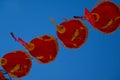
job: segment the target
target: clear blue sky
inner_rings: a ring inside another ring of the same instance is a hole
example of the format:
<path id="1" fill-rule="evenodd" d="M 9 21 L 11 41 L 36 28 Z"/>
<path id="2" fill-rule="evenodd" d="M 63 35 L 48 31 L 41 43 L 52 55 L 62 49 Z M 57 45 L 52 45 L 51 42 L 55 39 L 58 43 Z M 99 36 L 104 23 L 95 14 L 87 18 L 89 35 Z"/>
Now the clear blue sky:
<path id="1" fill-rule="evenodd" d="M 86 25 L 90 31 L 89 32 L 88 38 L 86 42 L 81 48 L 77 49 L 69 49 L 62 46 L 62 48 L 59 40 L 60 47 L 58 55 L 55 61 L 49 64 L 41 64 L 39 63 L 35 60 L 33 60 L 33 64 L 30 73 L 25 77 L 20 80 L 120 80 L 120 29 L 113 33 L 108 35 L 104 35 L 104 34 L 94 29 L 92 29 L 92 27 L 87 21 L 83 21 Z M 25 50 L 26 52 L 25 48 L 11 38 L 9 34 L 11 31 L 15 33 L 15 35 L 22 37 L 25 41 L 29 42 L 32 39 L 38 36 L 43 36 L 41 35 L 48 34 L 57 37 L 56 34 L 56 30 L 54 26 L 50 21 L 49 18 L 52 16 L 58 24 L 62 22 L 63 21 L 62 17 L 71 18 L 75 15 L 83 15 L 84 8 L 86 7 L 90 10 L 96 5 L 97 5 L 100 0 L 0 0 L 0 57 L 11 51 L 18 50 Z M 119 5 L 120 5 L 120 1 L 118 0 L 111 0 L 114 2 Z"/>

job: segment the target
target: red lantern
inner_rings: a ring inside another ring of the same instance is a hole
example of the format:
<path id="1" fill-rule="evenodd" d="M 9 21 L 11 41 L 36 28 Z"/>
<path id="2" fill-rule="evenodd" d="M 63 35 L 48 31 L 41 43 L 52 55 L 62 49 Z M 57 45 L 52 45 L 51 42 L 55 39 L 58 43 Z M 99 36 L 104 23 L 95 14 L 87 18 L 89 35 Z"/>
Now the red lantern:
<path id="1" fill-rule="evenodd" d="M 86 14 L 85 14 L 84 19 L 86 19 L 91 23 L 89 24 L 93 25 L 93 27 L 102 32 L 106 34 L 108 34 L 114 32 L 119 27 L 120 23 L 120 10 L 119 5 L 118 7 L 115 3 L 108 1 L 104 1 L 100 3 L 94 8 L 93 9 L 90 13 L 87 9 L 85 9 L 85 13 L 88 13 Z M 77 16 L 74 17 L 77 18 Z"/>
<path id="2" fill-rule="evenodd" d="M 6 80 L 6 79 L 3 73 L 2 72 L 1 70 L 0 73 L 0 80 Z"/>
<path id="3" fill-rule="evenodd" d="M 3 56 L 0 60 L 1 65 L 8 74 L 12 77 L 16 78 L 20 78 L 26 76 L 29 72 L 31 68 L 32 62 L 30 56 L 25 52 L 21 50 L 16 51 L 10 52 Z"/>
<path id="4" fill-rule="evenodd" d="M 58 52 L 58 46 L 57 39 L 52 36 L 46 35 L 39 37 L 35 38 L 28 43 L 27 43 L 20 38 L 18 38 L 18 41 L 13 34 L 14 33 L 11 33 L 12 37 L 23 45 L 30 53 L 33 57 L 41 63 L 47 63 L 51 62 L 55 60 Z"/>
<path id="5" fill-rule="evenodd" d="M 83 24 L 85 23 L 83 23 L 79 20 L 71 19 L 73 20 L 68 20 L 64 22 L 63 22 L 59 25 L 58 26 L 52 18 L 51 17 L 51 22 L 55 25 L 57 30 L 57 34 L 58 38 L 62 41 L 65 46 L 69 48 L 79 48 L 86 42 L 88 35 L 88 30 L 86 26 Z"/>

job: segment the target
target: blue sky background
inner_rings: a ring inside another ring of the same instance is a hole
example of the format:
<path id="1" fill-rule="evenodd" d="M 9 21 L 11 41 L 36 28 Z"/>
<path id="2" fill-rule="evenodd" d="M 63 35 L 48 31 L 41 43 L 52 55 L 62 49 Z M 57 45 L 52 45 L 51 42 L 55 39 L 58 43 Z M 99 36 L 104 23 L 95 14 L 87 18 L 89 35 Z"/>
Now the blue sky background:
<path id="1" fill-rule="evenodd" d="M 41 64 L 39 63 L 35 60 L 33 60 L 33 64 L 30 73 L 25 77 L 20 80 L 120 80 L 120 29 L 119 29 L 113 33 L 108 35 L 106 35 L 94 29 L 91 28 L 93 28 L 87 21 L 83 21 L 86 25 L 90 31 L 89 32 L 88 38 L 86 42 L 81 48 L 77 49 L 69 49 L 62 46 L 61 48 L 61 43 L 59 39 L 59 46 L 60 46 L 58 55 L 55 61 L 51 63 L 47 64 Z M 28 42 L 34 38 L 38 36 L 43 36 L 41 35 L 47 34 L 51 35 L 57 38 L 56 34 L 56 30 L 53 24 L 49 20 L 51 16 L 53 17 L 55 21 L 59 24 L 59 23 L 64 22 L 63 21 L 62 17 L 71 18 L 75 15 L 83 15 L 84 11 L 85 6 L 86 7 L 91 11 L 93 7 L 98 4 L 100 0 L 0 0 L 0 57 L 1 57 L 7 53 L 16 50 L 25 50 L 26 52 L 26 49 L 18 43 L 14 41 L 11 37 L 9 33 L 14 32 L 16 36 L 20 36 L 21 37 L 26 41 Z M 120 5 L 120 0 L 111 0 L 114 2 L 119 5 Z"/>

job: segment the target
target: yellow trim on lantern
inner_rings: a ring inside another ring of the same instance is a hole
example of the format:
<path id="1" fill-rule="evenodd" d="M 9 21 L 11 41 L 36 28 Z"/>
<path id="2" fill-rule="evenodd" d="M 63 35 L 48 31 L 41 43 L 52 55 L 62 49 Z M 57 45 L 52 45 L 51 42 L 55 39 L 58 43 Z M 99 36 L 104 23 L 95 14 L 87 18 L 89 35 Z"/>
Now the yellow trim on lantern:
<path id="1" fill-rule="evenodd" d="M 73 45 L 76 47 L 78 45 L 74 43 Z"/>
<path id="2" fill-rule="evenodd" d="M 50 60 L 52 60 L 52 55 L 50 55 Z"/>
<path id="3" fill-rule="evenodd" d="M 95 13 L 92 13 L 92 14 L 95 18 L 95 22 L 98 22 L 100 18 L 99 14 Z"/>
<path id="4" fill-rule="evenodd" d="M 79 30 L 77 29 L 76 29 L 72 38 L 71 37 L 71 41 L 73 41 L 77 38 L 79 34 Z"/>
<path id="5" fill-rule="evenodd" d="M 38 39 L 46 41 L 56 40 L 55 39 L 53 36 L 49 36 L 49 38 L 47 39 L 42 38 L 44 37 L 38 37 Z"/>
<path id="6" fill-rule="evenodd" d="M 49 36 L 49 39 L 44 39 L 44 41 L 48 41 L 55 40 L 55 38 L 51 36 Z"/>
<path id="7" fill-rule="evenodd" d="M 110 19 L 106 25 L 102 27 L 103 29 L 108 27 L 109 26 L 113 23 L 113 19 Z"/>
<path id="8" fill-rule="evenodd" d="M 117 16 L 115 19 L 115 21 L 119 20 L 120 18 L 120 16 Z M 119 25 L 120 27 L 120 22 Z"/>
<path id="9" fill-rule="evenodd" d="M 12 70 L 9 72 L 17 72 L 20 68 L 20 64 L 16 64 Z"/>
<path id="10" fill-rule="evenodd" d="M 62 34 L 66 31 L 66 28 L 64 26 L 60 25 L 58 26 L 57 27 L 57 31 Z"/>
<path id="11" fill-rule="evenodd" d="M 10 77 L 14 78 L 18 78 L 17 75 L 11 74 L 13 73 L 8 73 Z"/>
<path id="12" fill-rule="evenodd" d="M 81 27 L 79 28 L 82 30 L 85 28 Z M 83 26 L 85 26 L 84 24 Z"/>
<path id="13" fill-rule="evenodd" d="M 30 42 L 31 43 L 27 43 L 29 44 L 25 47 L 30 51 L 34 50 L 35 46 L 34 44 Z"/>
<path id="14" fill-rule="evenodd" d="M 0 61 L 0 65 L 6 65 L 7 64 L 7 60 L 5 58 L 1 58 Z"/>
<path id="15" fill-rule="evenodd" d="M 120 19 L 120 16 L 117 16 L 115 19 L 115 21 L 119 19 Z"/>
<path id="16" fill-rule="evenodd" d="M 45 57 L 43 56 L 37 56 L 36 59 L 43 59 Z"/>

